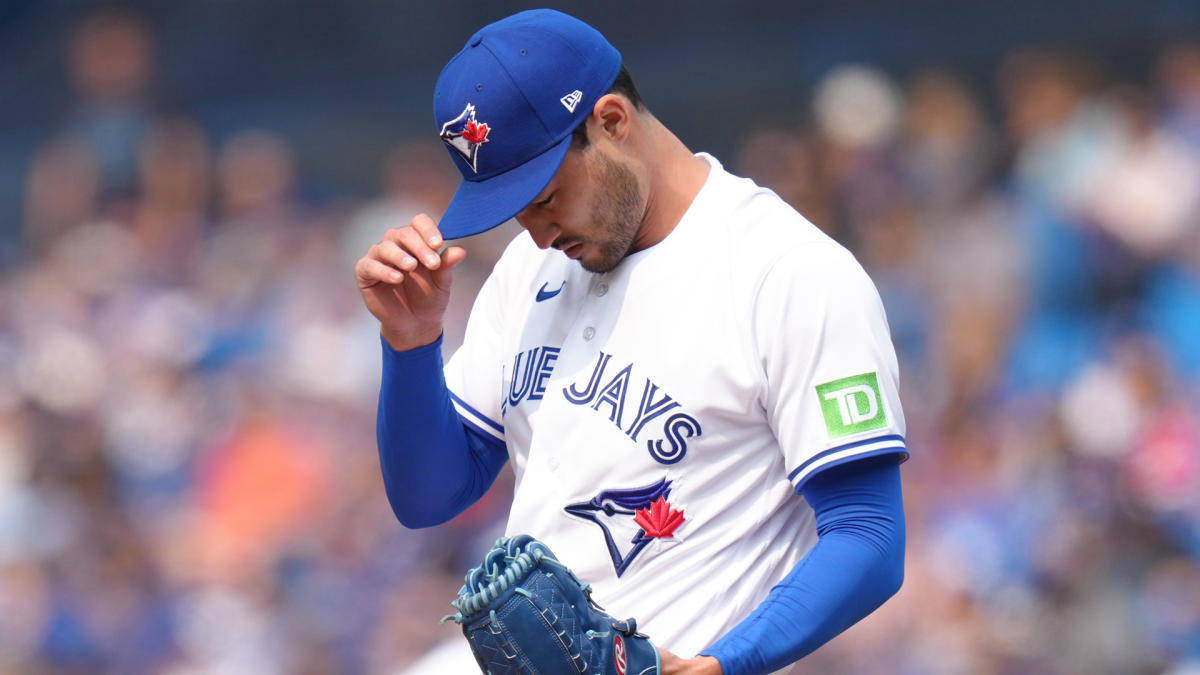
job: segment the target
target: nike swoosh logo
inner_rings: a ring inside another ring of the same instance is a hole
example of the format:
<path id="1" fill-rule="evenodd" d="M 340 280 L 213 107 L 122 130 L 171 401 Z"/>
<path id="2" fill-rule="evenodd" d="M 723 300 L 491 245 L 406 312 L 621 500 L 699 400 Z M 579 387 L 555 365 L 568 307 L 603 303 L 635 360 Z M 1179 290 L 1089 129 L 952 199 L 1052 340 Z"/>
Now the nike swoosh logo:
<path id="1" fill-rule="evenodd" d="M 551 291 L 547 291 L 547 283 L 544 283 L 537 293 L 536 298 L 536 302 L 541 302 L 552 298 L 558 295 L 562 290 L 565 285 L 565 279 L 558 289 Z"/>

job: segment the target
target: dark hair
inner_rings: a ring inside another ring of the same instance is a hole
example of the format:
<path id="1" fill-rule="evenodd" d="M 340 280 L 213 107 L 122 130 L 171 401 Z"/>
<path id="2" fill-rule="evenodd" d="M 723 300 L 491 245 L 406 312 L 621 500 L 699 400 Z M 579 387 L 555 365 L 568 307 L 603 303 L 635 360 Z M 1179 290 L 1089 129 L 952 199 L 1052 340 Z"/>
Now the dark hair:
<path id="1" fill-rule="evenodd" d="M 615 80 L 606 94 L 611 93 L 620 94 L 629 100 L 637 110 L 642 111 L 647 109 L 626 66 L 622 64 Z M 572 148 L 585 149 L 591 144 L 587 134 L 586 118 L 574 129 L 572 137 Z"/>

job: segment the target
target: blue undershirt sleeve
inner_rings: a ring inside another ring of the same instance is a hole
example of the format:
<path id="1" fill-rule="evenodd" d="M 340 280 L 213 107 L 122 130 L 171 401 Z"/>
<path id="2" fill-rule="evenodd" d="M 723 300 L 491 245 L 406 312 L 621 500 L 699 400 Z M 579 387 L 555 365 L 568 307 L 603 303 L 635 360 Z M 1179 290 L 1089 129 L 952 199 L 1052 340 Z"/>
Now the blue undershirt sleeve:
<path id="1" fill-rule="evenodd" d="M 441 351 L 441 337 L 433 344 L 407 351 L 396 351 L 381 338 L 383 353 L 383 369 L 377 417 L 377 438 L 382 473 L 389 502 L 401 523 L 410 528 L 428 527 L 446 522 L 468 508 L 487 491 L 507 459 L 507 450 L 502 442 L 466 423 L 455 410 L 444 378 Z"/>
<path id="2" fill-rule="evenodd" d="M 903 579 L 905 532 L 898 456 L 890 455 L 859 460 L 825 470 L 809 479 L 801 492 L 815 513 L 819 541 L 753 612 L 702 654 L 717 657 L 725 675 L 748 675 L 774 672 L 804 657 L 876 609 L 899 589 Z"/>

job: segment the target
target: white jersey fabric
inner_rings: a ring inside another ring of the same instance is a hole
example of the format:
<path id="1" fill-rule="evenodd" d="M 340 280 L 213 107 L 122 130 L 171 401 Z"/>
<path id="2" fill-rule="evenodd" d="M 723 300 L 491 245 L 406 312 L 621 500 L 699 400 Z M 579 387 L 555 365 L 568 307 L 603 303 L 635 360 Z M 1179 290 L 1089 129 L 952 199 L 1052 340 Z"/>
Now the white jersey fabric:
<path id="1" fill-rule="evenodd" d="M 628 256 L 610 273 L 593 274 L 555 250 L 539 250 L 526 232 L 510 244 L 477 297 L 463 344 L 446 365 L 447 384 L 462 418 L 505 443 L 515 475 L 515 494 L 506 534 L 528 533 L 542 540 L 593 589 L 595 599 L 617 618 L 634 617 L 657 644 L 686 657 L 698 653 L 746 617 L 816 542 L 813 511 L 797 493 L 804 481 L 822 468 L 870 455 L 905 453 L 897 365 L 882 304 L 872 282 L 851 254 L 768 190 L 726 172 L 713 157 L 699 154 L 712 168 L 703 187 L 677 226 L 661 243 Z"/>

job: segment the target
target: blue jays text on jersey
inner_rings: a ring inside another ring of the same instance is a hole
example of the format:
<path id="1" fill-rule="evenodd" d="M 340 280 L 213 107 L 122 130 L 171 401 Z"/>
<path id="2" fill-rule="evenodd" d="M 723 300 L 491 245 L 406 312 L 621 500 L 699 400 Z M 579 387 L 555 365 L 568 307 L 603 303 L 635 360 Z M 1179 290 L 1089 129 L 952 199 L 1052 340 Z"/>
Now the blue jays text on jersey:
<path id="1" fill-rule="evenodd" d="M 629 395 L 638 388 L 632 381 L 634 364 L 629 363 L 618 369 L 617 365 L 610 365 L 613 355 L 600 352 L 586 381 L 574 382 L 561 389 L 562 396 L 571 404 L 587 407 L 604 416 L 635 443 L 642 443 L 641 436 L 651 422 L 665 416 L 658 433 L 645 439 L 644 444 L 651 457 L 661 464 L 673 464 L 683 459 L 688 449 L 688 440 L 702 435 L 702 426 L 695 417 L 679 410 L 681 404 L 649 378 L 641 378 L 640 401 L 626 412 L 627 402 L 635 400 Z M 538 346 L 513 356 L 512 378 L 505 393 L 502 411 L 506 414 L 525 400 L 538 402 L 547 394 L 546 386 L 562 348 L 549 346 Z"/>

